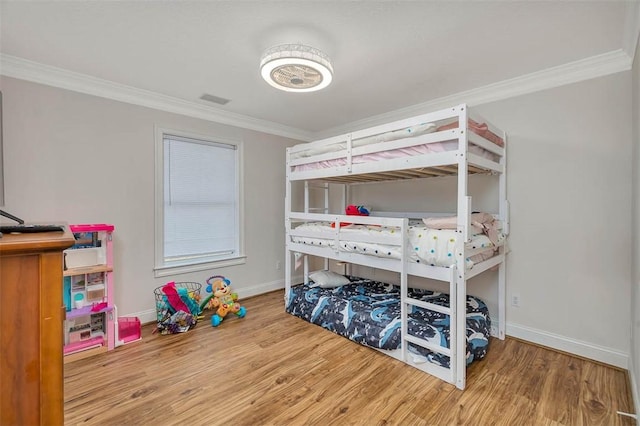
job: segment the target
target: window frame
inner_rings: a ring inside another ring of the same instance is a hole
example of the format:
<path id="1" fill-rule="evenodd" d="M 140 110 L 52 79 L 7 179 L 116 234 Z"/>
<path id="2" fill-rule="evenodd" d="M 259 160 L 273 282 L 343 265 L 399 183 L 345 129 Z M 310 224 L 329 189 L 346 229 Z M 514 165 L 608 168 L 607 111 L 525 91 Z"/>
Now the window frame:
<path id="1" fill-rule="evenodd" d="M 155 242 L 154 271 L 155 277 L 162 277 L 242 264 L 246 263 L 246 257 L 244 249 L 244 226 L 243 159 L 243 141 L 226 137 L 210 136 L 174 129 L 155 126 L 155 170 L 154 183 L 155 187 L 154 216 L 154 237 Z M 187 263 L 173 264 L 165 262 L 164 255 L 164 143 L 165 135 L 169 135 L 191 139 L 207 143 L 232 145 L 236 147 L 236 184 L 238 236 L 238 254 L 217 260 L 194 261 Z"/>

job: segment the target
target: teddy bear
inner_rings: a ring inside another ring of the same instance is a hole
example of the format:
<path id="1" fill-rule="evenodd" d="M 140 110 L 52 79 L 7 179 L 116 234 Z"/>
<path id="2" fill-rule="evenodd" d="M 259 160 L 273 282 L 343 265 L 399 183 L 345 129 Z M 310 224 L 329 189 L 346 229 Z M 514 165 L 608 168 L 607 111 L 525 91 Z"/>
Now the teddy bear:
<path id="1" fill-rule="evenodd" d="M 204 300 L 201 305 L 202 309 L 207 308 L 216 310 L 211 319 L 211 323 L 214 327 L 218 326 L 229 312 L 233 313 L 242 319 L 246 314 L 246 308 L 242 306 L 237 302 L 238 298 L 237 294 L 231 292 L 231 281 L 222 276 L 214 276 L 207 279 L 207 286 L 206 291 L 212 294 Z"/>

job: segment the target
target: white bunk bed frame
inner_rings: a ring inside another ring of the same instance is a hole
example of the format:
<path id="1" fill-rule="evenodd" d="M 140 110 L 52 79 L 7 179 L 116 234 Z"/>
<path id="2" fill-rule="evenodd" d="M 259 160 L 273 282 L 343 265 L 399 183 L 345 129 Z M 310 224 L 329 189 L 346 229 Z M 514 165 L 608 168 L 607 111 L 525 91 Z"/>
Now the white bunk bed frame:
<path id="1" fill-rule="evenodd" d="M 506 134 L 476 114 L 470 114 L 466 103 L 447 109 L 289 148 L 286 153 L 286 187 L 285 210 L 286 246 L 285 269 L 285 304 L 291 291 L 294 256 L 309 255 L 325 258 L 325 268 L 329 259 L 350 264 L 362 265 L 399 273 L 401 290 L 401 326 L 402 344 L 399 350 L 382 352 L 463 389 L 466 378 L 466 316 L 467 280 L 491 268 L 498 267 L 498 309 L 497 328 L 493 317 L 492 336 L 505 339 L 505 245 L 501 246 L 496 255 L 487 260 L 477 263 L 470 269 L 464 268 L 466 258 L 475 254 L 464 245 L 469 238 L 471 198 L 468 194 L 468 178 L 471 173 L 497 174 L 499 178 L 499 211 L 495 215 L 501 222 L 504 235 L 509 233 L 508 203 L 506 199 Z M 423 178 L 457 174 L 457 232 L 463 237 L 456 240 L 456 265 L 449 267 L 435 267 L 422 263 L 409 262 L 407 250 L 408 217 L 349 216 L 329 213 L 329 183 L 343 184 L 344 203 L 348 202 L 348 184 L 354 183 Z M 306 236 L 303 231 L 296 231 L 294 224 L 313 221 L 327 221 L 336 223 L 333 235 L 336 245 L 344 239 L 339 222 L 399 227 L 401 231 L 394 238 L 374 241 L 399 246 L 402 254 L 400 260 L 340 251 L 336 249 L 292 242 L 292 236 Z M 408 307 L 412 305 L 444 313 L 450 316 L 450 348 L 443 348 L 407 334 Z M 390 149 L 452 140 L 457 140 L 457 150 L 362 163 L 353 163 L 352 158 L 359 155 Z M 458 128 L 408 138 L 356 147 L 352 146 L 352 140 L 418 125 L 422 123 L 454 121 L 458 120 Z M 409 275 L 449 282 L 450 304 L 448 308 L 407 297 L 408 279 Z M 451 357 L 449 369 L 427 362 L 416 362 L 408 351 L 408 342 Z M 488 125 L 490 130 L 505 141 L 504 148 L 468 130 L 468 118 Z M 304 212 L 292 211 L 292 183 L 304 181 Z M 344 165 L 305 171 L 296 170 L 296 166 L 338 158 L 344 159 Z M 302 158 L 299 153 L 309 148 L 316 148 L 342 142 L 345 149 Z M 324 192 L 324 207 L 315 210 L 310 207 L 310 190 L 319 186 Z M 499 161 L 493 161 L 468 151 L 471 144 L 495 154 Z M 304 256 L 304 282 L 308 282 L 309 267 L 308 258 Z"/>

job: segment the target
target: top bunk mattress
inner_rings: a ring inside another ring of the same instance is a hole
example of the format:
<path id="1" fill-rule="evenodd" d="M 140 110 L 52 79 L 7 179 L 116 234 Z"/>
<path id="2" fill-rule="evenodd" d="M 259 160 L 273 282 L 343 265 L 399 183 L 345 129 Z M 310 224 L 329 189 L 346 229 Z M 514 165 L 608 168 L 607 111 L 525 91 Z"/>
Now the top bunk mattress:
<path id="1" fill-rule="evenodd" d="M 351 140 L 351 148 L 364 147 L 368 145 L 404 140 L 415 140 L 416 144 L 395 148 L 390 146 L 389 148 L 351 156 L 351 164 L 360 164 L 400 158 L 410 156 L 447 152 L 457 150 L 459 146 L 458 138 L 437 142 L 420 143 L 417 138 L 432 133 L 454 129 L 459 126 L 458 120 L 442 124 L 434 122 L 424 123 L 366 137 Z M 310 143 L 308 148 L 292 153 L 290 158 L 294 160 L 315 157 L 347 150 L 347 142 L 342 141 L 318 145 Z M 307 162 L 293 166 L 293 170 L 298 172 L 330 168 L 347 165 L 349 161 L 345 156 L 337 158 L 330 158 Z M 487 124 L 468 119 L 468 129 L 499 147 L 504 147 L 504 139 L 489 129 Z M 469 152 L 494 162 L 500 161 L 498 155 L 477 145 L 470 143 L 468 147 Z"/>

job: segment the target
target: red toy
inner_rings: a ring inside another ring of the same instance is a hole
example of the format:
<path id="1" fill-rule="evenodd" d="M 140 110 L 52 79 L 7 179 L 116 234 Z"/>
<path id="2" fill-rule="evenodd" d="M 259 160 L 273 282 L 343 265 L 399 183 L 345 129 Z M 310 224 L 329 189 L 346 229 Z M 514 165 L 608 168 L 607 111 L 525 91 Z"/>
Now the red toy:
<path id="1" fill-rule="evenodd" d="M 365 216 L 369 216 L 369 212 L 367 208 L 363 206 L 350 205 L 346 207 L 345 211 L 346 215 Z"/>
<path id="2" fill-rule="evenodd" d="M 350 205 L 346 207 L 345 212 L 346 215 L 361 216 L 369 216 L 369 212 L 367 208 L 363 206 Z M 341 222 L 340 225 L 341 227 L 351 225 L 351 223 Z M 336 228 L 335 227 L 335 223 L 332 223 L 332 227 Z"/>

